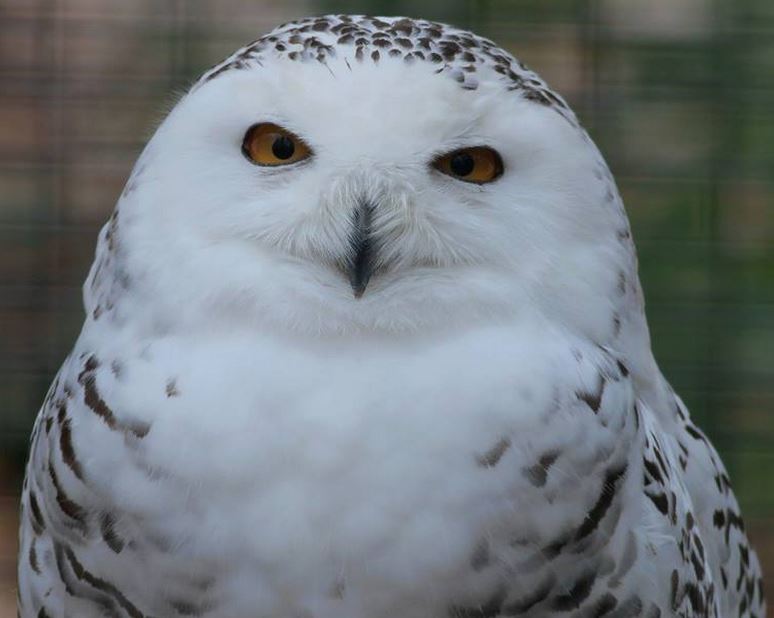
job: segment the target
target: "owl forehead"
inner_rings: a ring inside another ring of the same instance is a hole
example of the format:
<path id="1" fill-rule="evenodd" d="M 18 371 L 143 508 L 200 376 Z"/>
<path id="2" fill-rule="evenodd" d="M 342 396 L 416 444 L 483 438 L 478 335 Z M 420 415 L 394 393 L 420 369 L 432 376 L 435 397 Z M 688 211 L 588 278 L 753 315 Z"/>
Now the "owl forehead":
<path id="1" fill-rule="evenodd" d="M 435 73 L 453 80 L 464 90 L 477 90 L 482 79 L 495 79 L 507 91 L 517 91 L 525 98 L 553 109 L 575 125 L 575 117 L 563 99 L 553 92 L 539 76 L 490 40 L 461 29 L 431 21 L 401 17 L 374 17 L 358 15 L 326 15 L 286 23 L 239 50 L 203 75 L 195 88 L 228 72 L 258 68 L 275 58 L 281 58 L 296 62 L 326 65 L 332 60 L 377 65 L 399 61 L 409 64 L 421 62 L 433 65 Z"/>

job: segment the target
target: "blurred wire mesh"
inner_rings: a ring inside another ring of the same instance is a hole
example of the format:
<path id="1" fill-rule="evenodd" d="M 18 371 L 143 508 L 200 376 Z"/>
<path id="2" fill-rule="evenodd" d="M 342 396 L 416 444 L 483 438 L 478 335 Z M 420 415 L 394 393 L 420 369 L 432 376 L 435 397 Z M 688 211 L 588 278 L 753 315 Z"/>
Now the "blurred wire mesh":
<path id="1" fill-rule="evenodd" d="M 566 0 L 544 1 L 446 0 L 402 1 L 253 0 L 1 0 L 0 5 L 0 431 L 0 616 L 14 615 L 15 510 L 29 431 L 45 390 L 77 335 L 82 319 L 80 287 L 91 261 L 97 230 L 111 210 L 137 154 L 164 113 L 198 73 L 277 24 L 309 14 L 344 12 L 420 16 L 468 27 L 497 41 L 539 72 L 568 99 L 605 154 L 617 178 L 633 224 L 656 354 L 668 378 L 720 449 L 734 481 L 753 536 L 769 574 L 774 574 L 774 141 L 774 4 L 769 0 Z"/>

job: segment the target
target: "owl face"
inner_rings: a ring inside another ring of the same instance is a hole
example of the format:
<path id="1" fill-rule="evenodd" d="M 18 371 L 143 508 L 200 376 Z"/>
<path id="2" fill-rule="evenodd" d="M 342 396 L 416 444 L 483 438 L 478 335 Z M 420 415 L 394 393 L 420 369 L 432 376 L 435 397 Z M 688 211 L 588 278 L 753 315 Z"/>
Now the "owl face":
<path id="1" fill-rule="evenodd" d="M 145 150 L 118 211 L 127 267 L 158 301 L 183 309 L 189 317 L 223 315 L 237 322 L 268 322 L 310 332 L 415 329 L 535 312 L 552 305 L 557 291 L 582 298 L 604 295 L 626 253 L 615 237 L 626 221 L 610 199 L 610 183 L 604 163 L 571 114 L 510 85 L 495 65 L 476 66 L 474 88 L 445 64 L 386 53 L 358 60 L 356 47 L 341 44 L 323 59 L 295 59 L 265 50 L 258 60 L 202 81 L 172 111 Z"/>

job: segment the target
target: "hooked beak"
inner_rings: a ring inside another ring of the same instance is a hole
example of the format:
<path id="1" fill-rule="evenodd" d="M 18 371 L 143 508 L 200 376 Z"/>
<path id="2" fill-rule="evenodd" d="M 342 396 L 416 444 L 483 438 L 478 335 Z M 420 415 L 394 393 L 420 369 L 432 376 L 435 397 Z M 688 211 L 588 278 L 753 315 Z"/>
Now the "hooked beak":
<path id="1" fill-rule="evenodd" d="M 372 275 L 374 251 L 373 242 L 371 236 L 371 224 L 373 207 L 367 203 L 361 203 L 353 215 L 353 226 L 350 238 L 350 250 L 348 258 L 344 265 L 344 269 L 348 277 L 355 298 L 359 299 L 363 294 Z"/>

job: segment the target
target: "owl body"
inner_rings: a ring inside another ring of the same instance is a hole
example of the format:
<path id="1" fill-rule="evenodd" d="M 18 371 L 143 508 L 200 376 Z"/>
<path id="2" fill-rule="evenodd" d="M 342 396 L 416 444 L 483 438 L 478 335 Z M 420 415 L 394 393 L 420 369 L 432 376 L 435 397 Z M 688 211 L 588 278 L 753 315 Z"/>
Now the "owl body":
<path id="1" fill-rule="evenodd" d="M 95 262 L 84 288 L 87 323 L 46 398 L 35 427 L 24 492 L 19 575 L 21 617 L 40 616 L 406 618 L 526 616 L 764 616 L 758 561 L 747 545 L 735 499 L 716 453 L 661 376 L 650 352 L 631 235 L 610 172 L 568 108 L 539 78 L 484 38 L 422 20 L 336 16 L 289 24 L 248 46 L 205 75 L 163 123 L 140 158 L 114 213 L 100 235 Z M 282 127 L 268 153 L 247 141 L 263 123 Z M 466 181 L 481 163 L 483 181 Z"/>

